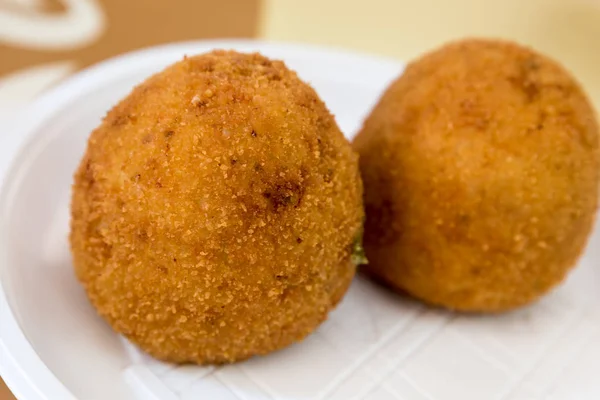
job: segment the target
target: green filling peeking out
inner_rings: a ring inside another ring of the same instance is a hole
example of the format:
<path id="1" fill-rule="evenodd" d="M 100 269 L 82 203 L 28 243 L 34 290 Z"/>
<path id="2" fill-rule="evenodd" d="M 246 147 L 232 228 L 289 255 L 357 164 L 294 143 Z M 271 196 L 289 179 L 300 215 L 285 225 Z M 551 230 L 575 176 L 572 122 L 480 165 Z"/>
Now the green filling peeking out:
<path id="1" fill-rule="evenodd" d="M 363 237 L 363 231 L 362 228 L 356 236 L 352 244 L 351 259 L 352 263 L 357 266 L 364 264 L 368 264 L 368 263 L 362 243 Z"/>

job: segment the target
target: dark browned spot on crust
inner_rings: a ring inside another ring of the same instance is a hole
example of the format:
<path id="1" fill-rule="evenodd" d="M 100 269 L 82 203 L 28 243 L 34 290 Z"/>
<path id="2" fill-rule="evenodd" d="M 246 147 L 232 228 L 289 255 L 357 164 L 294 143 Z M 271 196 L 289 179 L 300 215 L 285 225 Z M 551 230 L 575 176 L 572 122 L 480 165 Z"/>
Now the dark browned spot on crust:
<path id="1" fill-rule="evenodd" d="M 144 229 L 140 229 L 137 233 L 137 235 L 138 239 L 144 242 L 147 241 L 147 240 L 149 237 L 146 230 Z"/>
<path id="2" fill-rule="evenodd" d="M 101 247 L 100 251 L 101 253 L 101 257 L 106 260 L 110 259 L 111 258 L 113 246 L 107 243 L 103 240 L 101 243 Z"/>
<path id="3" fill-rule="evenodd" d="M 291 287 L 285 287 L 282 291 L 278 297 L 279 304 L 280 303 L 284 303 L 288 298 L 293 290 L 293 288 Z"/>
<path id="4" fill-rule="evenodd" d="M 321 138 L 317 138 L 317 144 L 319 155 L 319 156 L 322 160 L 325 156 L 327 151 L 327 147 L 326 145 Z"/>
<path id="5" fill-rule="evenodd" d="M 334 121 L 327 115 L 319 115 L 317 119 L 317 124 L 322 130 L 327 131 L 332 128 Z"/>
<path id="6" fill-rule="evenodd" d="M 465 125 L 473 127 L 480 131 L 482 131 L 488 128 L 490 121 L 490 117 L 486 111 L 473 99 L 465 99 L 460 102 L 460 106 L 461 116 L 460 121 L 464 121 Z"/>
<path id="7" fill-rule="evenodd" d="M 471 217 L 469 214 L 463 213 L 458 213 L 458 214 L 456 217 L 456 223 L 463 226 L 469 225 L 471 222 Z"/>
<path id="8" fill-rule="evenodd" d="M 310 109 L 314 109 L 316 104 L 317 104 L 317 99 L 314 98 L 310 96 L 305 96 L 300 99 L 298 103 L 301 107 Z"/>
<path id="9" fill-rule="evenodd" d="M 89 159 L 88 159 L 85 164 L 85 174 L 84 176 L 86 181 L 88 182 L 89 186 L 93 186 L 95 182 L 94 172 L 92 166 L 91 160 Z"/>
<path id="10" fill-rule="evenodd" d="M 325 183 L 329 183 L 332 181 L 334 173 L 334 170 L 331 168 L 329 168 L 325 174 L 323 178 L 323 179 Z"/>
<path id="11" fill-rule="evenodd" d="M 157 159 L 153 157 L 150 157 L 146 163 L 146 168 L 153 170 L 155 170 L 159 167 L 159 163 Z"/>
<path id="12" fill-rule="evenodd" d="M 217 64 L 217 62 L 215 59 L 209 58 L 191 60 L 191 59 L 186 57 L 185 60 L 187 61 L 191 71 L 194 72 L 209 72 L 209 73 L 214 71 Z"/>
<path id="13" fill-rule="evenodd" d="M 509 82 L 517 89 L 521 91 L 524 95 L 527 103 L 532 103 L 539 97 L 541 88 L 536 78 L 535 74 L 539 69 L 539 62 L 533 58 L 528 59 L 520 62 L 518 68 L 518 72 L 516 76 L 512 76 L 508 78 Z"/>
<path id="14" fill-rule="evenodd" d="M 154 138 L 152 134 L 146 134 L 142 139 L 142 143 L 144 144 L 148 144 L 152 142 L 153 142 Z"/>
<path id="15" fill-rule="evenodd" d="M 418 132 L 421 121 L 421 116 L 423 112 L 421 108 L 419 108 L 412 106 L 414 107 L 407 107 L 406 111 L 403 112 L 399 122 L 404 128 L 407 134 L 414 134 Z"/>
<path id="16" fill-rule="evenodd" d="M 536 127 L 537 130 L 542 130 L 544 127 L 544 125 L 548 116 L 546 112 L 542 110 L 538 116 L 538 121 Z"/>
<path id="17" fill-rule="evenodd" d="M 213 307 L 208 308 L 204 313 L 204 319 L 205 323 L 212 325 L 215 325 L 222 317 L 222 311 L 217 308 Z M 225 306 L 221 306 L 222 309 Z"/>
<path id="18" fill-rule="evenodd" d="M 271 71 L 267 74 L 267 78 L 272 81 L 280 81 L 282 78 L 281 74 L 277 71 Z"/>
<path id="19" fill-rule="evenodd" d="M 296 208 L 300 206 L 304 193 L 304 187 L 297 182 L 289 181 L 273 185 L 263 193 L 263 196 L 268 199 L 275 211 L 279 211 L 283 208 L 288 207 L 292 207 Z"/>
<path id="20" fill-rule="evenodd" d="M 133 115 L 129 114 L 118 114 L 116 113 L 110 116 L 109 117 L 109 125 L 116 128 L 123 126 L 129 123 L 135 123 L 137 119 L 137 117 Z"/>
<path id="21" fill-rule="evenodd" d="M 158 265 L 157 267 L 158 271 L 159 271 L 164 274 L 167 274 L 168 272 L 168 268 L 162 265 Z"/>

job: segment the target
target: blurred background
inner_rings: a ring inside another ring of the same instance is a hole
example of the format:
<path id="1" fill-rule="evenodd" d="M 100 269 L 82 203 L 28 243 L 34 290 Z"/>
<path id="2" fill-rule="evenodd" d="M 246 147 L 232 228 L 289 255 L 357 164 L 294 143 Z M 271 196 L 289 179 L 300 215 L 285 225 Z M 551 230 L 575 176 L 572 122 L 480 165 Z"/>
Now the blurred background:
<path id="1" fill-rule="evenodd" d="M 12 120 L 26 104 L 46 89 L 79 70 L 106 58 L 135 49 L 168 42 L 214 38 L 247 38 L 306 43 L 337 47 L 391 57 L 406 61 L 449 40 L 466 36 L 485 36 L 512 39 L 531 46 L 559 60 L 580 80 L 596 105 L 600 104 L 600 74 L 596 72 L 600 62 L 600 0 L 373 0 L 365 1 L 343 0 L 219 0 L 0 0 L 0 135 L 9 134 Z M 12 396 L 0 379 L 0 400 L 13 400 Z"/>

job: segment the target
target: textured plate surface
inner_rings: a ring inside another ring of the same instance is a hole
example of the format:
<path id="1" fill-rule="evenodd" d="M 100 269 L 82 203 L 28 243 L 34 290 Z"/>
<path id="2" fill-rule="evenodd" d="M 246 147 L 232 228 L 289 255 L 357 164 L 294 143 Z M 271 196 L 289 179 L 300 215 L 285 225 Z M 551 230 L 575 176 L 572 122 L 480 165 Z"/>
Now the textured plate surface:
<path id="1" fill-rule="evenodd" d="M 143 51 L 104 63 L 72 78 L 39 100 L 22 116 L 9 135 L 0 136 L 0 170 L 15 158 L 5 180 L 0 204 L 0 373 L 21 399 L 180 399 L 265 400 L 269 399 L 468 400 L 600 399 L 600 253 L 600 236 L 597 229 L 580 264 L 565 283 L 539 303 L 513 313 L 497 316 L 467 316 L 430 309 L 357 276 L 347 296 L 318 331 L 301 343 L 271 355 L 224 367 L 175 366 L 154 361 L 111 331 L 95 313 L 73 275 L 67 242 L 69 193 L 72 174 L 82 154 L 88 134 L 98 124 L 104 113 L 136 83 L 187 53 L 192 54 L 218 47 L 261 51 L 267 55 L 285 60 L 299 75 L 313 85 L 336 116 L 342 130 L 351 138 L 385 86 L 401 71 L 401 65 L 393 61 L 305 47 L 244 42 L 199 42 Z M 22 150 L 14 157 L 18 145 Z"/>

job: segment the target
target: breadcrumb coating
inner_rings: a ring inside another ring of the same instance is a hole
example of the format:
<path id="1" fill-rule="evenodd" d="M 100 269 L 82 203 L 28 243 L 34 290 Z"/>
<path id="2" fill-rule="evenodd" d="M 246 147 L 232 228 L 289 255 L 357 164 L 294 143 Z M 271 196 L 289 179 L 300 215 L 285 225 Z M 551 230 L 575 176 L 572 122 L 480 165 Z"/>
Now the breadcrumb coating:
<path id="1" fill-rule="evenodd" d="M 557 63 L 529 49 L 510 42 L 472 39 L 451 43 L 418 59 L 388 88 L 353 143 L 360 156 L 360 164 L 365 190 L 366 223 L 364 244 L 369 262 L 366 271 L 393 286 L 432 304 L 465 311 L 504 311 L 532 302 L 560 282 L 577 261 L 592 227 L 597 206 L 600 160 L 598 127 L 593 109 L 578 83 Z"/>
<path id="2" fill-rule="evenodd" d="M 155 357 L 174 362 L 227 363 L 274 351 L 304 338 L 322 322 L 347 289 L 356 270 L 351 258 L 353 242 L 363 227 L 362 189 L 357 157 L 316 92 L 279 61 L 270 60 L 258 54 L 242 54 L 231 51 L 216 51 L 182 60 L 145 81 L 109 112 L 99 127 L 90 135 L 87 150 L 74 177 L 70 244 L 76 272 L 97 312 L 115 329 Z"/>

